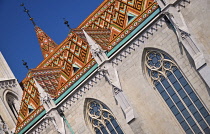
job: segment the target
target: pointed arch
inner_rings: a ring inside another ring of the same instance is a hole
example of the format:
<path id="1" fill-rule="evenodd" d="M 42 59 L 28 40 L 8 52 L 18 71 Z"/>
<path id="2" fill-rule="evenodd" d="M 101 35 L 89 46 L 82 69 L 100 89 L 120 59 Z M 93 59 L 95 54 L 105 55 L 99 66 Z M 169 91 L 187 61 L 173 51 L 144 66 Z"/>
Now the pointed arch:
<path id="1" fill-rule="evenodd" d="M 105 104 L 98 100 L 90 98 L 86 99 L 84 107 L 85 108 L 84 111 L 85 119 L 87 124 L 91 129 L 92 132 L 96 134 L 124 134 L 122 130 L 117 121 L 117 120 L 111 111 Z"/>
<path id="2" fill-rule="evenodd" d="M 6 92 L 5 93 L 5 103 L 7 104 L 8 108 L 8 109 L 10 112 L 15 118 L 16 121 L 18 117 L 19 108 L 19 104 L 20 106 L 17 95 L 12 92 L 8 91 Z"/>
<path id="3" fill-rule="evenodd" d="M 210 133 L 210 115 L 205 106 L 201 101 L 191 85 L 183 74 L 179 67 L 173 59 L 169 55 L 162 51 L 155 49 L 149 49 L 144 51 L 143 59 L 145 72 L 148 78 L 152 85 L 160 95 L 166 103 L 173 114 L 182 127 L 185 132 L 190 134 L 193 133 Z"/>

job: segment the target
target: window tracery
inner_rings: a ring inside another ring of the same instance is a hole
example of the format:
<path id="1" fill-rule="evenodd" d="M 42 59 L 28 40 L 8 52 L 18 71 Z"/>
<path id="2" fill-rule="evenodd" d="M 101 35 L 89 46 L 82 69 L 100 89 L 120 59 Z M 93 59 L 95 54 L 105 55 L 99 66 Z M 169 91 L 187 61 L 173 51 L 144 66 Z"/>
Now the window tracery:
<path id="1" fill-rule="evenodd" d="M 158 51 L 147 51 L 145 57 L 146 71 L 152 83 L 156 88 L 170 109 L 184 130 L 185 132 L 190 134 L 193 133 L 209 133 L 210 131 L 210 115 L 209 113 L 196 94 L 191 86 L 183 75 L 179 68 L 176 64 L 169 56 Z"/>
<path id="2" fill-rule="evenodd" d="M 107 106 L 106 106 L 102 103 L 98 101 L 94 100 L 90 100 L 87 102 L 86 111 L 86 118 L 89 124 L 90 124 L 93 131 L 94 132 L 97 134 L 124 134 L 118 123 L 116 119 L 112 113 Z"/>

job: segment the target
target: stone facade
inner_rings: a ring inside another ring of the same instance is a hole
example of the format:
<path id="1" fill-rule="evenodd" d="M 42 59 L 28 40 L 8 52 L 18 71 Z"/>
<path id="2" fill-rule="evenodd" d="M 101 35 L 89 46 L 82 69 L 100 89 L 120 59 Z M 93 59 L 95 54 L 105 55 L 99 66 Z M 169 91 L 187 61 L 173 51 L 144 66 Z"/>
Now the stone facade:
<path id="1" fill-rule="evenodd" d="M 158 90 L 154 85 L 151 80 L 146 69 L 145 59 L 146 51 L 151 50 L 160 52 L 169 56 L 174 63 L 180 70 L 185 78 L 208 112 L 209 118 L 210 102 L 209 95 L 210 91 L 209 87 L 210 81 L 210 63 L 209 59 L 210 55 L 209 38 L 210 35 L 209 30 L 209 10 L 210 2 L 207 0 L 200 1 L 190 0 L 157 0 L 160 12 L 155 16 L 130 38 L 126 38 L 126 42 L 113 53 L 103 59 L 101 48 L 94 48 L 94 42 L 88 41 L 91 47 L 91 51 L 99 67 L 94 70 L 80 83 L 69 93 L 59 101 L 53 100 L 57 104 L 48 109 L 44 106 L 54 99 L 49 98 L 42 102 L 47 114 L 42 116 L 28 128 L 22 133 L 45 134 L 56 134 L 62 131 L 57 128 L 63 119 L 64 125 L 65 133 L 86 134 L 93 133 L 93 129 L 87 116 L 87 104 L 89 100 L 95 100 L 104 104 L 115 118 L 124 133 L 129 134 L 179 134 L 186 133 L 185 131 L 172 112 L 165 101 L 161 96 Z M 114 68 L 118 78 L 114 77 L 108 78 L 103 69 L 106 67 Z M 128 101 L 128 107 L 134 111 L 130 113 L 123 108 L 126 103 L 120 101 Z M 122 93 L 121 100 L 115 96 L 119 93 Z M 210 131 L 201 130 L 201 133 L 210 133 Z M 115 92 L 115 87 L 118 87 L 118 92 Z M 61 115 L 56 109 L 61 109 Z M 52 116 L 61 117 L 59 120 Z M 40 95 L 44 100 L 46 96 Z M 207 123 L 210 119 L 206 119 Z M 52 114 L 54 110 L 56 113 Z M 208 124 L 208 130 L 210 130 Z M 130 120 L 127 119 L 129 116 Z"/>
<path id="2" fill-rule="evenodd" d="M 20 105 L 20 101 L 22 96 L 22 90 L 18 82 L 8 65 L 0 51 L 0 99 L 0 117 L 1 115 L 0 124 L 2 125 L 0 128 L 1 133 L 7 132 L 10 133 L 10 130 L 13 131 L 15 130 L 15 125 L 16 127 L 18 113 Z"/>

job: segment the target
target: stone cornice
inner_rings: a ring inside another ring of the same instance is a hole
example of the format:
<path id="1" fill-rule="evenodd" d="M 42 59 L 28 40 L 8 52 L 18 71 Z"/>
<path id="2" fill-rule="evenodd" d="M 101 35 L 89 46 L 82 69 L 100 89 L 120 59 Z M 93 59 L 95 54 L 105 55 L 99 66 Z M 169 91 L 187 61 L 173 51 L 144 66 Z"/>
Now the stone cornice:
<path id="1" fill-rule="evenodd" d="M 3 89 L 10 89 L 17 86 L 17 84 L 18 84 L 16 79 L 8 79 L 10 80 L 6 80 L 0 81 L 0 88 Z"/>

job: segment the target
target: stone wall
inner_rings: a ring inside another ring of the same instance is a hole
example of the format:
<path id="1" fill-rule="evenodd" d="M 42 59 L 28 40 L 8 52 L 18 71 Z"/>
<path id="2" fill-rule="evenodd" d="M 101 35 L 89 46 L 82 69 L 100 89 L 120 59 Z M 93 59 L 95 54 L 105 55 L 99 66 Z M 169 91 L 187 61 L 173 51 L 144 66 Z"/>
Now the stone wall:
<path id="1" fill-rule="evenodd" d="M 84 106 L 86 99 L 95 99 L 101 101 L 110 108 L 124 132 L 124 133 L 129 134 L 135 133 L 136 134 L 143 133 L 152 134 L 164 134 L 162 133 L 178 134 L 185 133 L 180 125 L 157 90 L 153 87 L 144 70 L 144 50 L 153 49 L 168 53 L 180 68 L 184 75 L 208 110 L 210 109 L 209 95 L 210 91 L 208 86 L 204 82 L 196 70 L 192 59 L 184 47 L 178 43 L 177 37 L 172 27 L 166 23 L 164 17 L 160 16 L 145 29 L 140 33 L 138 34 L 136 38 L 129 42 L 127 46 L 117 55 L 112 60 L 117 69 L 122 88 L 129 101 L 134 109 L 136 119 L 127 124 L 120 106 L 116 102 L 113 96 L 112 88 L 103 76 L 98 80 L 76 100 L 64 109 L 64 113 L 75 134 L 91 134 L 91 126 L 86 121 L 84 112 L 85 108 Z M 209 11 L 210 2 L 206 0 L 201 1 L 191 0 L 190 3 L 185 3 L 185 7 L 182 7 L 181 10 L 187 23 L 187 25 L 191 33 L 198 43 L 201 48 L 207 56 L 210 54 L 209 37 L 210 37 L 210 33 L 208 29 L 210 29 L 209 22 L 210 15 Z M 52 125 L 43 132 L 50 134 L 56 133 Z M 126 51 L 132 52 L 124 56 L 119 56 Z"/>
<path id="2" fill-rule="evenodd" d="M 10 94 L 10 98 L 11 100 L 13 96 L 15 101 L 14 103 L 16 103 L 15 106 L 16 109 L 19 110 L 20 100 L 21 102 L 22 91 L 21 87 L 20 87 L 18 82 L 11 70 L 3 56 L 1 52 L 0 53 L 0 115 L 7 126 L 9 132 L 9 130 L 14 131 L 16 126 L 17 120 L 11 110 L 7 101 L 8 94 Z M 17 112 L 16 115 L 17 117 Z"/>
<path id="3" fill-rule="evenodd" d="M 125 133 L 132 133 L 132 131 L 128 124 L 126 122 L 123 114 L 120 107 L 117 105 L 115 99 L 114 99 L 111 86 L 106 82 L 104 78 L 103 77 L 100 81 L 93 85 L 93 87 L 89 90 L 78 100 L 69 107 L 67 111 L 66 109 L 64 114 L 68 117 L 66 117 L 73 130 L 76 134 L 87 134 L 91 133 L 91 126 L 88 126 L 86 122 L 84 110 L 85 110 L 85 107 L 84 107 L 86 99 L 95 99 L 100 101 L 107 105 L 113 113 L 117 119 L 119 124 Z"/>
<path id="4" fill-rule="evenodd" d="M 210 12 L 209 14 L 210 8 L 210 1 L 206 0 L 199 1 L 193 0 L 191 0 L 189 5 L 187 3 L 185 8 L 182 8 L 181 12 L 183 15 L 189 29 L 191 33 L 195 38 L 197 42 L 200 46 L 203 51 L 207 54 L 207 53 L 210 54 L 210 45 L 209 47 L 210 42 L 209 38 L 210 34 L 210 30 L 209 32 L 210 26 L 209 27 L 210 21 Z"/>

